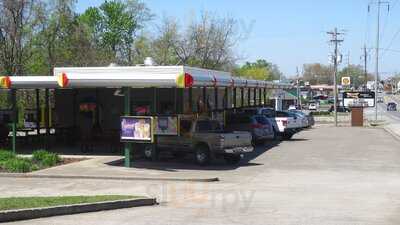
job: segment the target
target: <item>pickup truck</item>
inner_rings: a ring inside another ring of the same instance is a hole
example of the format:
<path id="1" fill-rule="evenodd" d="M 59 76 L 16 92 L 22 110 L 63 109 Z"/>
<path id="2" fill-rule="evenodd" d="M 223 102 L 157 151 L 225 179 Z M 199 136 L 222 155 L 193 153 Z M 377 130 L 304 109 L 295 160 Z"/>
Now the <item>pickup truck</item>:
<path id="1" fill-rule="evenodd" d="M 180 136 L 158 136 L 157 141 L 156 148 L 147 145 L 144 150 L 145 157 L 150 159 L 155 158 L 159 151 L 170 151 L 176 156 L 182 156 L 186 154 L 194 153 L 197 164 L 201 165 L 205 165 L 209 163 L 211 159 L 223 157 L 228 164 L 237 164 L 241 159 L 243 154 L 254 151 L 251 143 L 252 137 L 249 132 L 225 132 L 218 121 L 205 118 L 193 119 L 180 119 Z"/>
<path id="2" fill-rule="evenodd" d="M 259 107 L 261 108 L 250 108 L 244 109 L 244 112 L 249 113 L 255 114 L 262 115 L 266 116 L 270 121 L 272 124 L 274 131 L 285 139 L 291 139 L 294 134 L 302 129 L 302 125 L 300 120 L 294 115 L 288 112 L 284 111 L 275 111 L 275 109 L 271 108 L 263 107 Z"/>

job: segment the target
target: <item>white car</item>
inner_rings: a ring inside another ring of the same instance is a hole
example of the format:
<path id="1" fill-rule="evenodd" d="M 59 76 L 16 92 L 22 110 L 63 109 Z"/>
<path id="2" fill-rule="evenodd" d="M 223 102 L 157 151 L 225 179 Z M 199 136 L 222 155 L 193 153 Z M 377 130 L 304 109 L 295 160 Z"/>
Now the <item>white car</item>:
<path id="1" fill-rule="evenodd" d="M 288 110 L 296 110 L 297 109 L 295 105 L 290 105 L 288 108 Z"/>
<path id="2" fill-rule="evenodd" d="M 315 103 L 310 103 L 308 107 L 309 110 L 317 110 L 317 104 Z"/>
<path id="3" fill-rule="evenodd" d="M 267 117 L 267 118 L 271 123 L 274 130 L 277 134 L 281 136 L 285 139 L 290 139 L 296 133 L 303 128 L 300 120 L 297 119 L 297 116 L 291 115 L 291 113 L 284 111 L 275 111 L 275 109 L 271 108 L 266 108 L 263 107 L 259 108 L 253 108 L 243 109 L 243 112 L 252 114 L 263 115 Z"/>

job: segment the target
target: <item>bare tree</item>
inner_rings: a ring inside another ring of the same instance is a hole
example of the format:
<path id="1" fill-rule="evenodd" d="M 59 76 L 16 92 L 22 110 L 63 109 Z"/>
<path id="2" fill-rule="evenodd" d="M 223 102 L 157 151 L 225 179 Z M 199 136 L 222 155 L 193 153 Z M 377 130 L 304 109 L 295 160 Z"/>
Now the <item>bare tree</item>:
<path id="1" fill-rule="evenodd" d="M 25 61 L 29 58 L 29 51 L 36 25 L 33 14 L 36 1 L 34 0 L 0 0 L 0 62 L 5 73 L 9 74 L 22 75 L 23 73 Z"/>
<path id="2" fill-rule="evenodd" d="M 176 49 L 178 38 L 178 25 L 177 21 L 173 18 L 169 17 L 164 17 L 161 25 L 157 28 L 159 35 L 152 43 L 152 55 L 156 62 L 160 65 L 170 65 L 177 64 L 179 61 L 178 57 L 175 51 Z"/>
<path id="3" fill-rule="evenodd" d="M 72 47 L 70 46 L 64 46 L 68 43 L 67 40 L 72 32 L 73 26 L 74 16 L 73 8 L 76 0 L 57 0 L 53 1 L 49 1 L 47 4 L 43 2 L 36 7 L 37 16 L 36 17 L 40 24 L 39 33 L 37 36 L 37 42 L 39 46 L 42 50 L 45 55 L 47 62 L 48 72 L 47 70 L 48 75 L 52 74 L 54 66 L 58 63 L 65 65 L 65 57 L 61 54 L 65 53 L 65 49 Z"/>
<path id="4" fill-rule="evenodd" d="M 241 36 L 237 21 L 233 18 L 229 17 L 222 18 L 210 13 L 204 12 L 201 16 L 199 21 L 193 21 L 187 28 L 177 39 L 174 43 L 174 49 L 181 63 L 204 68 L 215 69 L 223 69 L 227 66 L 232 66 L 236 60 L 233 49 L 241 38 Z"/>

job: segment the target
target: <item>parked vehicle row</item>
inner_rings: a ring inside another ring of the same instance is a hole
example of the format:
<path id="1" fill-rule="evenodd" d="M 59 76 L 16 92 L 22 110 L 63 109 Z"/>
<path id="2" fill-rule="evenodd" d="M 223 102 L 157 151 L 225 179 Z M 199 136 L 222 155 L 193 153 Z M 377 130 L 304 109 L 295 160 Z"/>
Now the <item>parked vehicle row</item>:
<path id="1" fill-rule="evenodd" d="M 144 156 L 149 159 L 157 158 L 160 151 L 170 151 L 174 157 L 181 157 L 192 153 L 198 165 L 205 165 L 209 163 L 211 159 L 218 158 L 223 158 L 228 164 L 237 164 L 245 153 L 253 152 L 255 146 L 259 144 L 263 144 L 267 141 L 274 140 L 280 137 L 286 140 L 291 138 L 296 133 L 306 128 L 311 127 L 314 123 L 312 116 L 306 114 L 299 110 L 281 111 L 276 111 L 271 108 L 259 107 L 261 108 L 246 108 L 227 113 L 225 128 L 220 121 L 202 117 L 198 118 L 190 117 L 180 119 L 180 134 L 176 136 L 158 136 L 156 145 L 144 145 Z"/>

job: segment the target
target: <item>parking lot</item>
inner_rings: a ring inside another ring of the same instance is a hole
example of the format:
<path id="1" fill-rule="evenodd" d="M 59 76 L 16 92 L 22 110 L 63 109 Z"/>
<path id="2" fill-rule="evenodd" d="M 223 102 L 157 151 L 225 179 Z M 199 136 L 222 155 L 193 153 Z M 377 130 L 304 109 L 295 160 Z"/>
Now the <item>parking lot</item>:
<path id="1" fill-rule="evenodd" d="M 237 167 L 228 168 L 223 165 L 213 165 L 205 168 L 196 175 L 218 176 L 222 181 L 211 183 L 153 181 L 129 181 L 93 180 L 0 178 L 0 196 L 106 194 L 128 194 L 154 196 L 158 198 L 160 206 L 118 210 L 48 218 L 19 222 L 13 224 L 174 224 L 333 224 L 375 224 L 399 224 L 400 216 L 398 212 L 400 205 L 400 167 L 398 162 L 400 158 L 400 142 L 381 129 L 356 128 L 344 127 L 335 128 L 327 125 L 319 127 L 296 134 L 292 140 L 274 144 L 258 149 Z M 177 176 L 186 171 L 188 166 L 177 162 L 171 162 L 170 166 L 183 165 L 169 172 Z"/>

